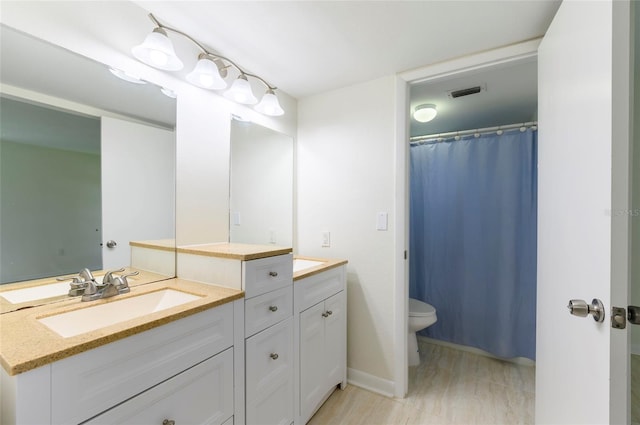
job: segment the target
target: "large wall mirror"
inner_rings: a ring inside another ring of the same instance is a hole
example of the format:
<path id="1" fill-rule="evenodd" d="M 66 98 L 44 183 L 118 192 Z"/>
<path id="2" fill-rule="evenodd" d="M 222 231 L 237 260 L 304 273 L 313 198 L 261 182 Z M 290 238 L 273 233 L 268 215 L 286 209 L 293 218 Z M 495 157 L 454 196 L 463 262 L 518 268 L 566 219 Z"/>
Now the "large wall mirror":
<path id="1" fill-rule="evenodd" d="M 0 244 L 0 284 L 76 273 L 85 266 L 93 270 L 121 268 L 130 265 L 130 241 L 159 241 L 165 247 L 171 247 L 175 238 L 175 132 L 176 102 L 153 84 L 128 82 L 115 77 L 107 66 L 7 27 L 0 24 Z M 167 277 L 175 277 L 175 259 L 166 272 Z"/>
<path id="2" fill-rule="evenodd" d="M 248 243 L 291 247 L 293 242 L 293 138 L 286 135 L 250 122 L 232 119 L 231 125 L 230 204 L 230 220 L 229 227 L 230 243 Z"/>

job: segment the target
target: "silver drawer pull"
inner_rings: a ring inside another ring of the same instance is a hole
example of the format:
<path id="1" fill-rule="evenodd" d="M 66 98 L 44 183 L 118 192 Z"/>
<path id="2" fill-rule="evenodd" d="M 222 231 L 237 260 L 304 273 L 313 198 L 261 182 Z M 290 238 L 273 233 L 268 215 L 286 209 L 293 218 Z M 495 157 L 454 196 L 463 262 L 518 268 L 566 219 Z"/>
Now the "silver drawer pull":
<path id="1" fill-rule="evenodd" d="M 276 312 L 278 309 L 278 307 L 276 306 L 270 306 L 269 309 L 271 312 Z"/>
<path id="2" fill-rule="evenodd" d="M 279 358 L 279 355 L 276 353 L 271 353 L 270 355 L 271 359 L 275 360 Z"/>
<path id="3" fill-rule="evenodd" d="M 326 312 L 327 314 L 328 315 L 332 315 L 332 311 L 330 310 Z"/>
<path id="4" fill-rule="evenodd" d="M 325 317 L 329 317 L 328 316 L 327 312 L 323 312 L 322 315 L 322 317 L 327 318 Z"/>
<path id="5" fill-rule="evenodd" d="M 174 420 L 164 419 L 162 423 L 162 425 L 175 425 L 175 421 Z"/>
<path id="6" fill-rule="evenodd" d="M 269 276 L 273 277 L 277 277 L 278 275 L 278 273 L 274 271 L 270 271 L 272 272 L 269 272 Z"/>

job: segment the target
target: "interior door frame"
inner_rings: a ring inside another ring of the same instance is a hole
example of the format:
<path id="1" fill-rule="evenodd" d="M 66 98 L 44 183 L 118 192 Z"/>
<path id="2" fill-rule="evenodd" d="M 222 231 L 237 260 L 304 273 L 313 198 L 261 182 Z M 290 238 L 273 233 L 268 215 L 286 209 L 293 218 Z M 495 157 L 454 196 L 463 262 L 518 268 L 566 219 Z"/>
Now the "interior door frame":
<path id="1" fill-rule="evenodd" d="M 409 87 L 413 84 L 447 79 L 465 74 L 489 70 L 493 68 L 525 62 L 537 59 L 537 51 L 542 38 L 539 38 L 475 54 L 401 73 L 396 76 L 396 109 L 398 113 L 396 119 L 396 193 L 404 193 L 404 203 L 399 198 L 395 216 L 397 217 L 396 256 L 399 260 L 395 269 L 396 294 L 395 307 L 395 333 L 396 337 L 394 363 L 395 387 L 395 397 L 404 398 L 408 392 L 408 365 L 407 356 L 409 277 L 409 259 L 405 254 L 408 250 L 409 234 L 409 193 L 408 189 L 409 173 L 409 122 L 410 118 L 409 101 Z"/>

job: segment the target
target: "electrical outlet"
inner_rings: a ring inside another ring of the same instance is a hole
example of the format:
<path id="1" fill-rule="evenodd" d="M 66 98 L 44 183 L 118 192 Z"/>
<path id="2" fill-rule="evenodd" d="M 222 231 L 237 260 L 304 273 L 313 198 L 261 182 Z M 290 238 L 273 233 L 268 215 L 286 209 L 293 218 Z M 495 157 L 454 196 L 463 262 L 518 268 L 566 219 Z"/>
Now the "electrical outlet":
<path id="1" fill-rule="evenodd" d="M 330 232 L 326 231 L 322 233 L 322 247 L 330 247 L 331 243 L 330 242 Z"/>

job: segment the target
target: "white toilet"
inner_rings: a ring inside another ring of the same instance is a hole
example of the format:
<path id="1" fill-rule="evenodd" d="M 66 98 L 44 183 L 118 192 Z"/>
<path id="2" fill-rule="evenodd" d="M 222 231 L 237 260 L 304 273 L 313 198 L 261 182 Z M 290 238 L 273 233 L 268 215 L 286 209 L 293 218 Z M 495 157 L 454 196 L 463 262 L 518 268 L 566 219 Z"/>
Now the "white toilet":
<path id="1" fill-rule="evenodd" d="M 430 326 L 437 321 L 436 309 L 432 306 L 422 301 L 410 298 L 409 303 L 408 332 L 408 339 L 407 343 L 408 351 L 408 366 L 416 366 L 420 364 L 420 359 L 418 349 L 416 332 L 417 332 Z"/>

